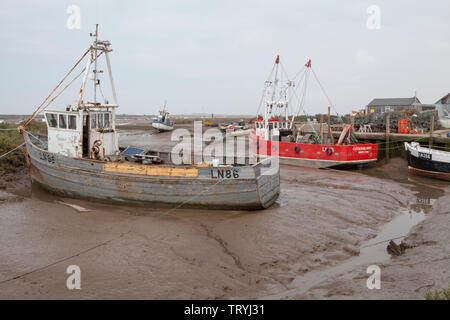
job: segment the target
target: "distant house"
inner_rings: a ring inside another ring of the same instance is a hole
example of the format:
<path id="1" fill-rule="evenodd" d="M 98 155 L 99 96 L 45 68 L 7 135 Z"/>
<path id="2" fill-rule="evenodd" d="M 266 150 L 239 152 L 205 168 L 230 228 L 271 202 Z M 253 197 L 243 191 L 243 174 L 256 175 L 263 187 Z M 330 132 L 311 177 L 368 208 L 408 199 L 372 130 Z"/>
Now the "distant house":
<path id="1" fill-rule="evenodd" d="M 392 112 L 401 110 L 412 109 L 416 109 L 422 112 L 422 104 L 416 96 L 411 98 L 378 98 L 374 99 L 366 106 L 365 111 L 366 115 L 373 114 L 381 114 L 387 112 Z"/>
<path id="2" fill-rule="evenodd" d="M 450 103 L 450 93 L 448 93 L 448 94 L 441 98 L 436 102 L 434 103 L 437 104 L 442 104 L 446 105 L 445 104 L 449 105 Z"/>
<path id="3" fill-rule="evenodd" d="M 437 101 L 435 103 L 435 107 L 438 113 L 439 118 L 442 126 L 446 128 L 450 128 L 450 93 L 448 93 L 448 94 L 441 98 Z"/>

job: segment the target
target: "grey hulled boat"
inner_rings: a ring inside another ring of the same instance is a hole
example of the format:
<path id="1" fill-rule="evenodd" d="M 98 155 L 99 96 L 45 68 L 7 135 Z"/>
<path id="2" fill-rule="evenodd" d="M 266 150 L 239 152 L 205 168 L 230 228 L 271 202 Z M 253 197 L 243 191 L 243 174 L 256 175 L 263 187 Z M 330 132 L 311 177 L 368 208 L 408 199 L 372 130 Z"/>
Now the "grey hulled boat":
<path id="1" fill-rule="evenodd" d="M 253 164 L 220 164 L 202 161 L 196 164 L 174 164 L 169 154 L 154 153 L 136 154 L 130 158 L 120 153 L 118 145 L 118 133 L 115 126 L 115 112 L 117 104 L 109 59 L 110 42 L 98 40 L 96 31 L 94 42 L 84 55 L 88 57 L 87 65 L 78 76 L 84 75 L 76 106 L 63 110 L 44 110 L 48 131 L 47 143 L 44 143 L 26 130 L 27 124 L 42 110 L 50 95 L 27 122 L 18 130 L 22 133 L 25 143 L 24 149 L 32 180 L 47 189 L 63 195 L 112 201 L 140 203 L 155 203 L 176 206 L 187 206 L 230 209 L 246 209 L 251 210 L 267 208 L 277 200 L 280 190 L 279 170 L 271 165 L 273 160 L 269 159 Z M 96 88 L 99 84 L 97 77 L 97 58 L 101 55 L 105 56 L 114 100 L 114 104 L 96 102 Z M 83 95 L 89 70 L 94 64 L 94 102 L 83 103 Z M 52 92 L 56 90 L 67 77 L 67 75 Z M 81 58 L 71 71 L 80 63 Z"/>

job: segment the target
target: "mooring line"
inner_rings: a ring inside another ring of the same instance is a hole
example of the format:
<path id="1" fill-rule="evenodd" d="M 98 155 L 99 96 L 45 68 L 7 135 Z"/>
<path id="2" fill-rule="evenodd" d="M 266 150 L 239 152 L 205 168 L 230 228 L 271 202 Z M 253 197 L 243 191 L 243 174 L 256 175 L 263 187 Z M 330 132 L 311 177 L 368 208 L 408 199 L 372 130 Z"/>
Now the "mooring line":
<path id="1" fill-rule="evenodd" d="M 360 249 L 371 247 L 379 244 L 393 240 L 394 240 L 406 237 L 406 235 L 402 235 L 404 236 L 401 236 L 390 239 L 385 240 L 372 244 L 360 247 Z"/>
<path id="2" fill-rule="evenodd" d="M 126 234 L 127 234 L 132 230 L 126 231 L 128 232 L 123 233 L 118 237 L 111 239 L 84 250 L 65 258 L 56 261 L 50 264 L 43 266 L 30 271 L 11 278 L 1 281 L 0 280 L 0 285 L 13 280 L 19 279 L 33 273 L 44 270 L 45 269 L 60 263 L 66 261 L 75 257 L 93 250 L 99 247 L 107 244 L 121 237 Z"/>
<path id="3" fill-rule="evenodd" d="M 12 149 L 4 154 L 0 156 L 0 158 L 2 158 L 9 154 L 15 150 L 23 146 L 24 144 L 25 146 L 25 143 L 21 143 L 23 144 L 19 145 L 16 147 Z"/>

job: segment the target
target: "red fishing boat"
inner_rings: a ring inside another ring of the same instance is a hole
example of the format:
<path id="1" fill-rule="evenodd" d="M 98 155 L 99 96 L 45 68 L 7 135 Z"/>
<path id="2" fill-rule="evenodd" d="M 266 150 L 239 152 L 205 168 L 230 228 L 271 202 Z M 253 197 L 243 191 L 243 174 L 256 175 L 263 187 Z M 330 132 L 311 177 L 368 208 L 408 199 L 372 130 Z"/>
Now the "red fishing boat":
<path id="1" fill-rule="evenodd" d="M 279 57 L 277 56 L 274 66 L 265 87 L 262 104 L 265 100 L 264 118 L 257 118 L 254 122 L 254 127 L 250 134 L 253 153 L 261 157 L 272 156 L 278 156 L 281 164 L 320 168 L 344 166 L 351 166 L 369 163 L 377 160 L 377 144 L 359 143 L 352 133 L 352 125 L 345 125 L 339 139 L 335 142 L 328 125 L 326 134 L 324 133 L 323 124 L 320 124 L 320 135 L 317 128 L 319 124 L 311 121 L 307 115 L 308 122 L 300 126 L 294 123 L 295 116 L 288 111 L 293 98 L 297 96 L 298 110 L 304 109 L 305 98 L 307 82 L 311 68 L 311 60 L 309 60 L 301 74 L 299 89 L 301 92 L 300 99 L 294 89 L 296 83 L 292 80 L 282 80 L 278 79 L 279 67 Z M 313 70 L 313 75 L 317 78 Z"/>

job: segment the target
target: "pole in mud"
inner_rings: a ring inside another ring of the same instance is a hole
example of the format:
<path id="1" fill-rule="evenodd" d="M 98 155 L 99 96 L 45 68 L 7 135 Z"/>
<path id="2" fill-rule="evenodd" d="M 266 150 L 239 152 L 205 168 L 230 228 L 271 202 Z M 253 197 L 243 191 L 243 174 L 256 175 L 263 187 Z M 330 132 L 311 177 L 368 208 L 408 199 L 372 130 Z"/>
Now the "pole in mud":
<path id="1" fill-rule="evenodd" d="M 389 146 L 390 128 L 390 113 L 388 113 L 386 117 L 386 137 L 385 150 L 385 154 L 386 160 L 389 160 Z"/>

